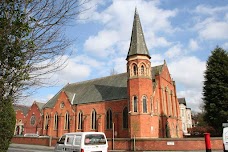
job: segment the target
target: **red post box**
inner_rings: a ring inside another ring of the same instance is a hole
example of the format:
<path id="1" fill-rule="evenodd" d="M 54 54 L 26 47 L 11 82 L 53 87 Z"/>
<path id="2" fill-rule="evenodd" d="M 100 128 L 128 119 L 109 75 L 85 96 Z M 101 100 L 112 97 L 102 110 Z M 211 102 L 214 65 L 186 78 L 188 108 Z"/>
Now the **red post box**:
<path id="1" fill-rule="evenodd" d="M 210 137 L 210 133 L 204 133 L 205 140 L 206 152 L 211 152 L 211 146 Z"/>

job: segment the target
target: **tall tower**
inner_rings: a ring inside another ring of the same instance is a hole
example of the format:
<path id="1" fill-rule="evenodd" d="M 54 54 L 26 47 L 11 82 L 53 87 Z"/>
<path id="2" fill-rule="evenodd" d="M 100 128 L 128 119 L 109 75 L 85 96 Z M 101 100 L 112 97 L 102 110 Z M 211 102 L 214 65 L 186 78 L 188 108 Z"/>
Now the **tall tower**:
<path id="1" fill-rule="evenodd" d="M 130 46 L 126 60 L 127 60 L 128 85 L 129 110 L 129 120 L 130 134 L 131 138 L 136 137 L 136 138 L 149 137 L 156 137 L 158 136 L 156 131 L 154 131 L 154 127 L 153 123 L 154 123 L 152 116 L 152 96 L 153 90 L 151 70 L 151 65 L 149 52 L 146 45 L 140 21 L 139 15 L 136 8 L 135 11 L 132 32 Z"/>

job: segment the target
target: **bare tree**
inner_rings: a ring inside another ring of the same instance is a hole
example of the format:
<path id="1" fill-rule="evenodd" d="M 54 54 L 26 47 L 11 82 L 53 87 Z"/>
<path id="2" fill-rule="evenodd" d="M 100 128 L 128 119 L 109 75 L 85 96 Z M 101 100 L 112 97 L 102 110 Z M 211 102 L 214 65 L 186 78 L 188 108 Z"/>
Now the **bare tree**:
<path id="1" fill-rule="evenodd" d="M 85 4 L 89 3 L 89 0 L 1 0 L 0 3 L 0 121 L 0 151 L 6 152 L 13 135 L 16 121 L 15 114 L 12 104 L 21 96 L 21 93 L 31 87 L 44 85 L 45 80 L 49 74 L 53 73 L 63 68 L 67 59 L 65 56 L 69 56 L 71 52 L 67 50 L 73 40 L 68 39 L 63 33 L 65 27 L 71 20 L 75 20 L 82 13 L 86 10 Z"/>
<path id="2" fill-rule="evenodd" d="M 112 68 L 110 71 L 110 75 L 115 75 L 119 73 L 114 69 L 116 68 Z"/>
<path id="3" fill-rule="evenodd" d="M 72 21 L 76 20 L 78 16 L 89 8 L 84 7 L 91 1 L 89 0 L 16 0 L 11 1 L 7 0 L 2 0 L 0 3 L 0 18 L 1 16 L 0 25 L 0 34 L 1 38 L 0 49 L 1 53 L 0 64 L 0 83 L 1 89 L 0 91 L 1 97 L 7 98 L 10 96 L 14 99 L 20 96 L 23 91 L 32 87 L 45 85 L 50 75 L 64 67 L 67 59 L 71 52 L 68 49 L 70 45 L 74 40 L 68 38 L 63 34 L 66 27 Z"/>

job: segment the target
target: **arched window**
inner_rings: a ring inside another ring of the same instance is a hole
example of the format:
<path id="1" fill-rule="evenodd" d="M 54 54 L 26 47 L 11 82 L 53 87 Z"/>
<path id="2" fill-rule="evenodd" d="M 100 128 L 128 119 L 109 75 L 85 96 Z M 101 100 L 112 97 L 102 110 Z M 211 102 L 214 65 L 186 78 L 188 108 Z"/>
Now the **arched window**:
<path id="1" fill-rule="evenodd" d="M 133 67 L 133 75 L 136 76 L 138 72 L 137 65 L 134 64 Z"/>
<path id="2" fill-rule="evenodd" d="M 92 129 L 97 129 L 96 119 L 97 115 L 95 110 L 93 110 L 92 113 L 91 122 L 92 124 L 91 125 Z"/>
<path id="3" fill-rule="evenodd" d="M 58 128 L 58 114 L 57 112 L 54 116 L 54 129 L 57 130 Z"/>
<path id="4" fill-rule="evenodd" d="M 47 130 L 48 128 L 49 116 L 47 113 L 45 117 L 44 129 Z"/>
<path id="5" fill-rule="evenodd" d="M 126 106 L 123 110 L 123 127 L 124 129 L 128 128 L 128 109 Z"/>
<path id="6" fill-rule="evenodd" d="M 144 75 L 145 73 L 145 69 L 143 64 L 141 67 L 141 75 Z"/>
<path id="7" fill-rule="evenodd" d="M 143 96 L 143 100 L 142 98 L 143 104 L 143 113 L 147 113 L 147 100 L 146 96 Z"/>
<path id="8" fill-rule="evenodd" d="M 112 113 L 111 109 L 108 109 L 107 113 L 106 111 L 106 129 L 112 129 Z"/>
<path id="9" fill-rule="evenodd" d="M 70 113 L 66 112 L 65 117 L 65 123 L 64 128 L 65 130 L 69 130 L 70 123 L 69 125 L 70 122 L 69 119 L 69 114 Z"/>
<path id="10" fill-rule="evenodd" d="M 33 114 L 30 119 L 30 123 L 33 127 L 35 125 L 36 119 L 35 115 Z"/>
<path id="11" fill-rule="evenodd" d="M 83 127 L 83 121 L 82 123 L 83 114 L 81 110 L 78 115 L 78 128 L 80 131 Z"/>
<path id="12" fill-rule="evenodd" d="M 133 99 L 133 112 L 137 112 L 138 110 L 138 100 L 136 96 L 134 96 Z"/>

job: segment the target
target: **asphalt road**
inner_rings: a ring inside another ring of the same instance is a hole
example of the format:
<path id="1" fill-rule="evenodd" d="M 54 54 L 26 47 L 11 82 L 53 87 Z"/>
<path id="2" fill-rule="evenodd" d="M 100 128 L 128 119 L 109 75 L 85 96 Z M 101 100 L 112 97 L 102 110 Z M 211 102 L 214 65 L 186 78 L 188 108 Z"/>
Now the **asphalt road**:
<path id="1" fill-rule="evenodd" d="M 11 147 L 13 148 L 10 147 L 7 152 L 42 152 L 40 151 L 45 152 L 53 152 L 53 150 L 44 150 L 30 149 L 25 148 L 23 149 L 19 148 L 15 148 Z"/>
<path id="2" fill-rule="evenodd" d="M 38 145 L 34 145 L 18 144 L 10 144 L 9 148 L 7 152 L 53 152 L 54 148 L 55 147 L 42 146 Z"/>

